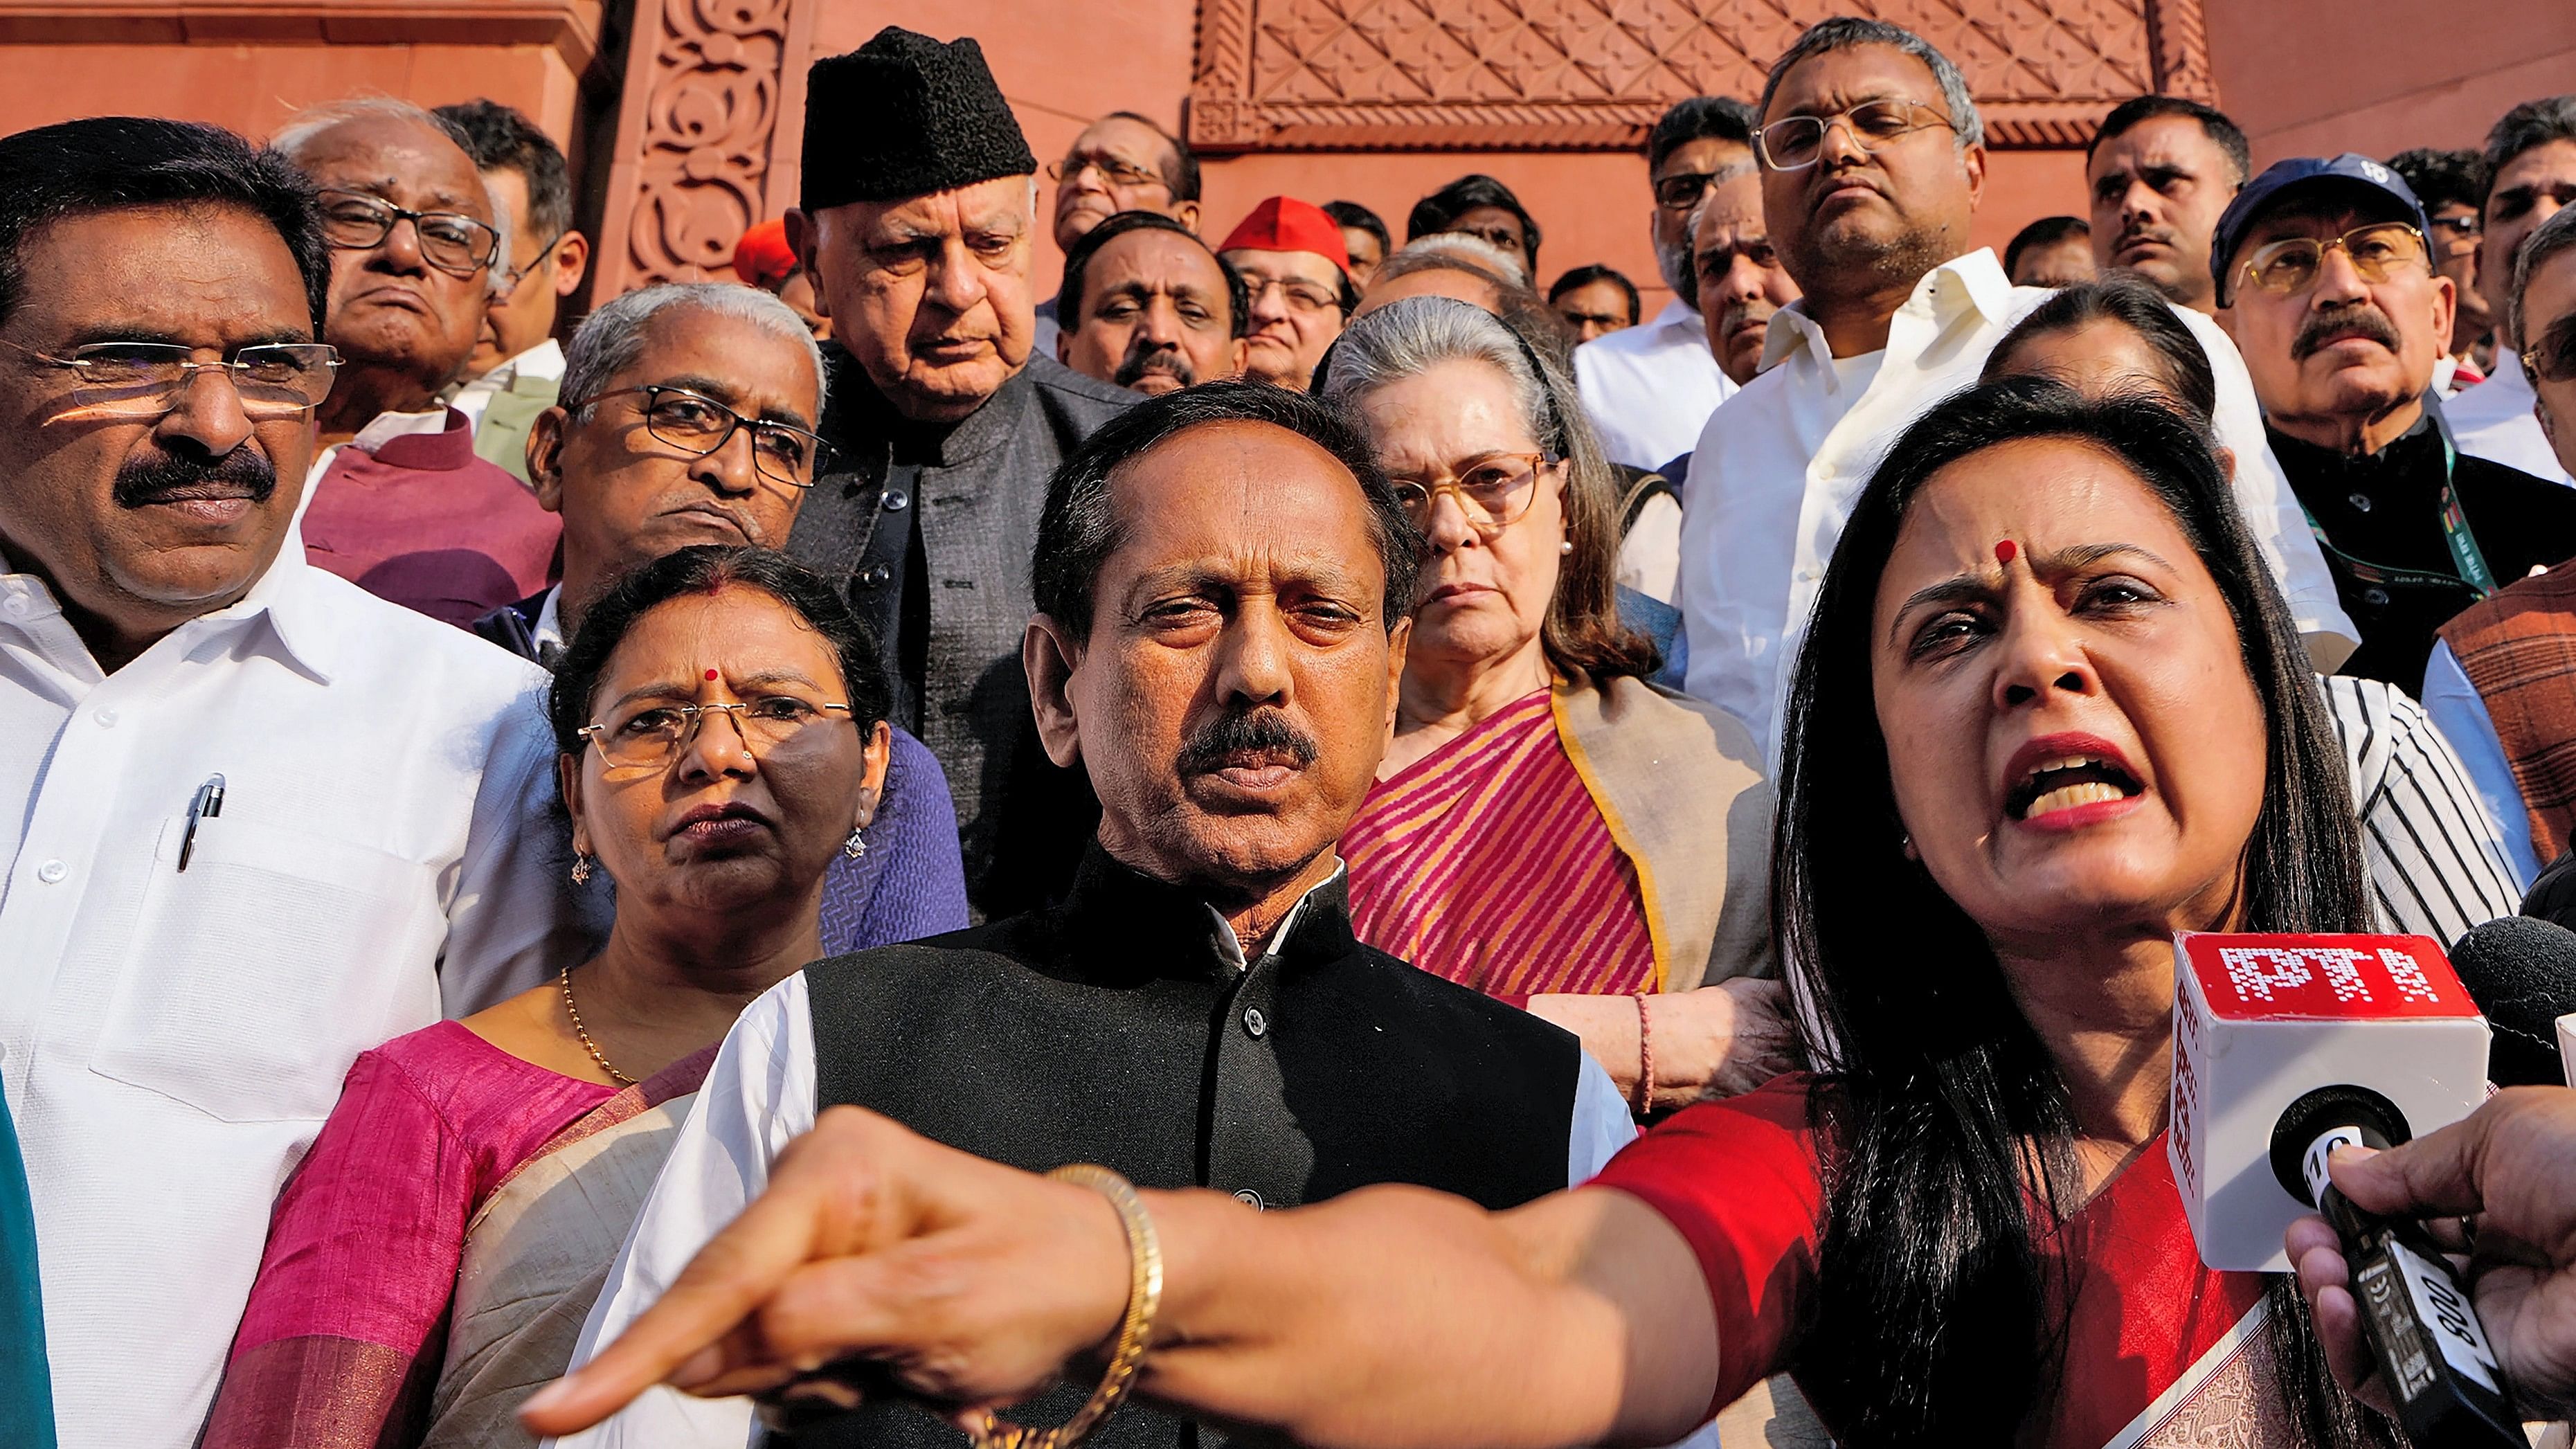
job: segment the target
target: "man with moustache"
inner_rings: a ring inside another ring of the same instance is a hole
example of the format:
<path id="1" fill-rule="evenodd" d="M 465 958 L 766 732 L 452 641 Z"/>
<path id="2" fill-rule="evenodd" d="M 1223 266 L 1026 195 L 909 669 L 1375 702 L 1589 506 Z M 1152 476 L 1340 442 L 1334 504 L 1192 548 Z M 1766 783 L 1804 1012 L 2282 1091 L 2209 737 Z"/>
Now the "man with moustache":
<path id="1" fill-rule="evenodd" d="M 665 284 L 621 295 L 586 318 L 566 354 L 563 400 L 536 417 L 526 452 L 538 503 L 563 520 L 562 582 L 475 621 L 475 633 L 551 669 L 593 600 L 621 574 L 682 548 L 703 544 L 777 547 L 787 539 L 806 491 L 831 470 L 829 449 L 814 432 L 823 404 L 823 363 L 812 334 L 786 303 L 763 291 L 721 283 Z"/>
<path id="2" fill-rule="evenodd" d="M 1080 440 L 1136 397 L 1032 353 L 1036 161 L 972 38 L 945 44 L 890 25 L 855 52 L 818 61 L 809 72 L 800 205 L 787 215 L 789 239 L 835 330 L 825 349 L 829 398 L 820 432 L 845 462 L 806 497 L 788 551 L 837 582 L 880 642 L 894 690 L 893 723 L 928 743 L 946 773 L 958 812 L 970 898 L 980 912 L 1000 913 L 1045 899 L 1070 878 L 1093 808 L 1079 778 L 1048 763 L 1034 733 L 1017 648 L 1031 610 L 1026 568 L 1048 476 Z"/>
<path id="3" fill-rule="evenodd" d="M 2207 315 L 2216 312 L 2210 265 L 2212 238 L 2219 218 L 2250 174 L 2250 154 L 2245 134 L 2222 111 L 2186 98 L 2149 94 L 2121 104 L 2104 117 L 2086 153 L 2086 181 L 2091 200 L 2090 229 L 2095 259 L 2101 271 L 2124 270 L 2142 277 L 2176 304 Z"/>
<path id="4" fill-rule="evenodd" d="M 2360 645 L 2342 672 L 2384 680 L 2420 697 L 2436 628 L 2496 589 L 2576 553 L 2576 492 L 2456 450 L 2431 389 L 2433 370 L 2451 335 L 2454 284 L 2432 269 L 2429 227 L 2405 182 L 2380 162 L 2349 154 L 2279 161 L 2248 184 L 2217 226 L 2213 273 L 2223 323 L 2241 350 L 2264 410 L 2270 445 L 2315 527 L 2322 533 L 2343 607 L 2360 627 Z"/>
<path id="5" fill-rule="evenodd" d="M 2507 316 L 2515 262 L 2525 240 L 2560 209 L 2576 204 L 2576 92 L 2526 102 L 2507 112 L 2488 133 L 2483 155 L 2489 174 L 2483 209 L 2477 276 L 2498 323 L 2491 371 L 2486 381 L 2466 391 L 2444 410 L 2459 450 L 2554 482 L 2576 486 L 2576 476 L 2555 456 L 2534 415 L 2535 391 L 2518 354 L 2530 344 L 2513 333 Z"/>
<path id="6" fill-rule="evenodd" d="M 312 567 L 291 540 L 334 358 L 319 334 L 332 267 L 313 191 L 293 167 L 218 128 L 163 120 L 102 117 L 0 138 L 0 567 L 0 1081 L 27 1154 L 57 1426 L 66 1445 L 185 1445 L 196 1438 L 263 1247 L 277 1187 L 312 1141 L 359 1051 L 531 987 L 595 949 L 572 917 L 559 832 L 545 820 L 555 756 L 531 666 Z"/>
<path id="7" fill-rule="evenodd" d="M 1843 520 L 1889 442 L 1934 402 L 1973 383 L 1994 343 L 2053 291 L 2012 287 L 1991 250 L 1967 246 L 1986 171 L 1982 124 L 1963 77 L 1936 48 L 1900 27 L 1846 16 L 1807 30 L 1769 73 L 1756 134 L 1767 239 L 1804 295 L 1770 317 L 1759 374 L 1712 415 L 1695 451 L 1683 506 L 1681 600 L 1687 631 L 1689 693 L 1733 711 L 1776 753 L 1777 702 Z M 2236 494 L 2320 663 L 2330 666 L 2352 647 L 2330 576 L 2268 452 L 2242 361 L 2208 317 L 2177 311 L 2209 353 L 2218 384 L 2216 439 L 2234 452 Z"/>
<path id="8" fill-rule="evenodd" d="M 1348 260 L 1339 225 L 1318 207 L 1293 197 L 1273 196 L 1259 203 L 1217 248 L 1220 259 L 1242 279 L 1248 299 L 1244 376 L 1302 392 L 1309 387 L 1314 370 L 1361 301 L 1348 273 Z"/>
<path id="9" fill-rule="evenodd" d="M 1200 215 L 1200 171 L 1189 145 L 1139 113 L 1118 110 L 1089 125 L 1076 137 L 1063 160 L 1047 168 L 1058 186 L 1052 233 L 1058 248 L 1068 256 L 1082 237 L 1114 215 L 1139 211 L 1163 215 L 1195 235 Z M 1035 347 L 1041 354 L 1057 356 L 1064 298 L 1060 295 L 1036 306 Z"/>
<path id="10" fill-rule="evenodd" d="M 1057 358 L 1078 373 L 1151 395 L 1243 373 L 1249 300 L 1243 280 L 1189 229 L 1155 212 L 1120 213 L 1084 235 L 1067 253 L 1061 299 L 1069 326 L 1057 340 Z"/>
<path id="11" fill-rule="evenodd" d="M 1615 463 L 1653 470 L 1691 449 L 1711 412 L 1740 386 L 1708 351 L 1705 322 L 1698 306 L 1689 217 L 1714 185 L 1752 166 L 1753 111 L 1744 102 L 1728 97 L 1694 96 L 1671 105 L 1650 131 L 1645 145 L 1652 202 L 1650 232 L 1659 272 L 1674 296 L 1650 319 L 1635 327 L 1581 344 L 1573 354 L 1578 388 L 1604 448 Z"/>
<path id="12" fill-rule="evenodd" d="M 1255 1210 L 1296 1206 L 1376 1183 L 1414 1183 L 1501 1207 L 1583 1178 L 1634 1134 L 1609 1078 L 1559 1029 L 1358 943 L 1335 843 L 1370 787 L 1393 720 L 1420 547 L 1366 441 L 1342 415 L 1305 396 L 1261 384 L 1218 383 L 1150 399 L 1099 431 L 1056 475 L 1036 544 L 1037 604 L 1022 655 L 1050 755 L 1092 779 L 1103 816 L 1068 899 L 1047 909 L 944 938 L 821 961 L 759 998 L 731 1032 L 583 1335 L 578 1364 L 659 1296 L 698 1248 L 765 1186 L 773 1153 L 840 1103 L 870 1107 L 948 1144 L 1032 1169 L 1101 1163 L 1141 1187 L 1224 1190 Z M 565 1448 L 712 1449 L 745 1443 L 749 1404 L 690 1400 L 664 1388 Z M 768 1443 L 964 1449 L 955 1426 L 896 1398 L 810 1421 Z M 1105 1420 L 1092 1442 L 1117 1449 L 1165 1449 L 1199 1442 L 1200 1429 L 1134 1403 Z M 1088 1389 L 1050 1392 L 1024 1417 L 1059 1424 Z"/>
<path id="13" fill-rule="evenodd" d="M 333 273 L 325 338 L 341 352 L 340 376 L 317 417 L 324 444 L 300 529 L 310 561 L 380 596 L 463 628 L 487 611 L 533 592 L 548 582 L 560 527 L 515 477 L 476 454 L 472 423 L 437 399 L 467 367 L 509 253 L 506 225 L 482 174 L 449 125 L 403 101 L 368 99 L 314 108 L 289 121 L 272 144 L 320 187 Z"/>

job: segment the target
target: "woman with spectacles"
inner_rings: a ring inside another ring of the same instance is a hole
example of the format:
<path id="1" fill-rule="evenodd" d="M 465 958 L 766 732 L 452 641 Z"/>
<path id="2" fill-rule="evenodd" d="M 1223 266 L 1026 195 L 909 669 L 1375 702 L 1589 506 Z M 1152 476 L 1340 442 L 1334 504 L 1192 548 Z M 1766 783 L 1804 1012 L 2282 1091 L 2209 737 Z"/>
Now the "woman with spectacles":
<path id="1" fill-rule="evenodd" d="M 1342 840 L 1361 938 L 1434 972 L 1526 1006 L 1577 1033 L 1642 1114 L 1754 1086 L 1793 1064 L 1768 937 L 1764 879 L 1771 802 L 1752 739 L 1733 719 L 1645 683 L 1658 662 L 1652 644 L 1618 620 L 1611 583 L 1618 532 L 1613 478 L 1563 369 L 1491 313 L 1463 301 L 1426 297 L 1394 302 L 1353 324 L 1333 353 L 1325 393 L 1357 414 L 1435 558 L 1414 618 L 1392 742 L 1374 789 Z"/>
<path id="2" fill-rule="evenodd" d="M 745 1002 L 820 955 L 826 870 L 850 857 L 883 861 L 871 889 L 893 902 L 870 946 L 965 926 L 963 883 L 953 831 L 870 838 L 891 752 L 887 686 L 873 642 L 827 584 L 773 551 L 696 546 L 629 572 L 592 605 L 564 654 L 550 697 L 577 889 L 615 892 L 615 923 L 599 956 L 486 1011 L 397 1038 L 357 1059 L 336 1110 L 279 1200 L 264 1260 L 205 1441 L 210 1448 L 347 1442 L 383 1445 L 528 1443 L 508 1417 L 527 1390 L 563 1369 L 585 1315 L 720 1041 Z"/>

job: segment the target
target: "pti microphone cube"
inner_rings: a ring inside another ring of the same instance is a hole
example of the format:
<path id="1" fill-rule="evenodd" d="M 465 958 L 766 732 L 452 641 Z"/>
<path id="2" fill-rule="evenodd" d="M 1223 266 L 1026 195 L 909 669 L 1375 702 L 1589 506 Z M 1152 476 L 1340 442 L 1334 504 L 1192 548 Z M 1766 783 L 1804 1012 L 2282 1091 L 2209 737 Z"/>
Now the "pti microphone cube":
<path id="1" fill-rule="evenodd" d="M 2202 1262 L 2219 1271 L 2289 1271 L 2282 1237 L 2289 1222 L 2311 1210 L 2284 1187 L 2271 1162 L 2275 1129 L 2294 1102 L 2321 1086 L 2350 1085 L 2375 1091 L 2402 1114 L 2407 1135 L 2419 1135 L 2467 1116 L 2485 1097 L 2489 1029 L 2436 942 L 2417 935 L 2269 935 L 2183 932 L 2174 937 L 2177 969 L 2169 1156 Z"/>

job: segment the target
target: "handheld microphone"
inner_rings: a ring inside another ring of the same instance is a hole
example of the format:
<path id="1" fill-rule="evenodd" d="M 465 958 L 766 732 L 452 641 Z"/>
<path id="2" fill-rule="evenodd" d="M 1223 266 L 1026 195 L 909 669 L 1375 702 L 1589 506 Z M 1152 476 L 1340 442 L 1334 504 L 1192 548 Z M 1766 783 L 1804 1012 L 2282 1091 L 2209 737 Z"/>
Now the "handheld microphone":
<path id="1" fill-rule="evenodd" d="M 2451 949 L 2450 962 L 2493 1032 L 2487 1076 L 2498 1086 L 2558 1085 L 2571 1069 L 2560 1044 L 2560 1019 L 2576 1012 L 2576 933 L 2547 920 L 2511 915 L 2474 927 Z"/>

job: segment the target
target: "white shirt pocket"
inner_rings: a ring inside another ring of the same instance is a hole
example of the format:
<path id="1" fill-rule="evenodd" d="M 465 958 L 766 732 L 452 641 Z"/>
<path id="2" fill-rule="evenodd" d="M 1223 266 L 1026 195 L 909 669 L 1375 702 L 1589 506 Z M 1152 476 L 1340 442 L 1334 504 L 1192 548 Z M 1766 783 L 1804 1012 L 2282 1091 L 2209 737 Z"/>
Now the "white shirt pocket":
<path id="1" fill-rule="evenodd" d="M 336 1103 L 345 1071 L 358 1053 L 439 1018 L 434 958 L 445 927 L 433 868 L 369 847 L 231 815 L 201 822 L 185 873 L 175 868 L 186 821 L 165 821 L 127 955 L 89 1064 L 102 1075 L 169 1096 L 227 1122 L 320 1120 Z"/>

